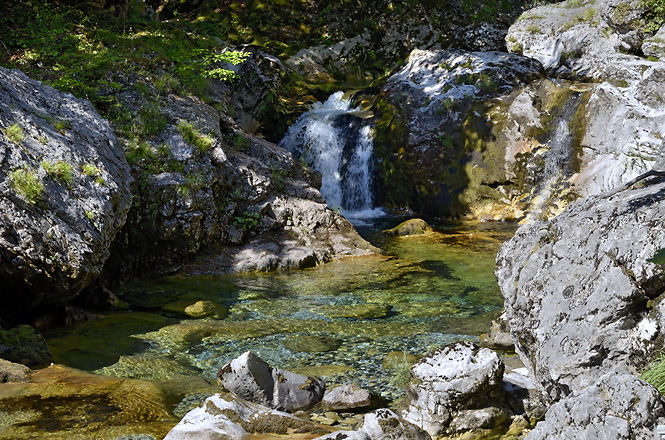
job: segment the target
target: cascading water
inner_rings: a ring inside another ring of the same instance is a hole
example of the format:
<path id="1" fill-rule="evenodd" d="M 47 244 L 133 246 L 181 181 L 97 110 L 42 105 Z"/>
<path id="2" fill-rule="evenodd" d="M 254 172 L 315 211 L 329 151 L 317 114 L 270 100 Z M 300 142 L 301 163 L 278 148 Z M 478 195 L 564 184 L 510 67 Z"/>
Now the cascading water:
<path id="1" fill-rule="evenodd" d="M 552 132 L 540 157 L 543 161 L 538 165 L 532 166 L 530 172 L 535 184 L 532 193 L 533 197 L 530 203 L 527 216 L 527 222 L 549 218 L 549 212 L 565 195 L 570 186 L 568 179 L 573 174 L 572 163 L 573 156 L 572 145 L 575 135 L 568 127 L 580 104 L 580 94 L 574 94 L 566 103 L 561 112 L 557 117 Z"/>
<path id="2" fill-rule="evenodd" d="M 323 103 L 317 102 L 311 110 L 301 115 L 289 129 L 279 145 L 290 151 L 297 157 L 322 174 L 321 192 L 330 208 L 341 208 L 348 217 L 376 216 L 382 214 L 380 210 L 373 209 L 372 176 L 372 161 L 373 145 L 370 127 L 362 117 L 362 111 L 357 108 L 352 108 L 350 100 L 345 98 L 343 92 L 336 92 Z"/>

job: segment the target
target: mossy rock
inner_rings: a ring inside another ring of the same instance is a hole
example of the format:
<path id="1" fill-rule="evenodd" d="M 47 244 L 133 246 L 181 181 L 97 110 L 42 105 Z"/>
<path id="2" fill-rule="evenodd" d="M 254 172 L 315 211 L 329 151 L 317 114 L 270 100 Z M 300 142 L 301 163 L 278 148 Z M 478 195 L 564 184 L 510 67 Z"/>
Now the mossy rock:
<path id="1" fill-rule="evenodd" d="M 224 319 L 228 314 L 228 310 L 225 306 L 209 301 L 200 300 L 198 301 L 190 299 L 188 300 L 181 300 L 169 303 L 162 307 L 163 311 L 177 314 L 197 319 L 205 318 Z"/>
<path id="2" fill-rule="evenodd" d="M 419 357 L 415 355 L 401 351 L 392 351 L 387 354 L 384 358 L 382 364 L 384 369 L 393 370 L 408 367 L 410 368 L 413 365 L 419 360 Z"/>
<path id="3" fill-rule="evenodd" d="M 397 226 L 391 229 L 383 231 L 384 233 L 393 235 L 402 236 L 424 235 L 430 233 L 432 230 L 430 226 L 422 219 L 414 218 L 401 223 Z"/>
<path id="4" fill-rule="evenodd" d="M 284 347 L 295 352 L 308 352 L 313 353 L 333 351 L 338 349 L 341 344 L 341 340 L 331 337 L 307 335 L 295 335 L 284 340 L 283 343 Z"/>
<path id="5" fill-rule="evenodd" d="M 43 336 L 32 327 L 27 325 L 22 325 L 9 330 L 0 330 L 0 357 L 4 359 L 31 367 L 45 365 L 50 363 L 51 355 Z"/>

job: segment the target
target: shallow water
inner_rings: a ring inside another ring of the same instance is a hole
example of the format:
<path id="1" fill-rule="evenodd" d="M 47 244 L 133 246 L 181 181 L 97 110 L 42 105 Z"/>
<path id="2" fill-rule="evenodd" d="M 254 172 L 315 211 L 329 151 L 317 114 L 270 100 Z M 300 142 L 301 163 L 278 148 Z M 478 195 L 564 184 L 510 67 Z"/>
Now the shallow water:
<path id="1" fill-rule="evenodd" d="M 362 235 L 386 251 L 384 256 L 343 260 L 307 270 L 270 274 L 229 275 L 220 278 L 175 276 L 157 280 L 143 280 L 124 286 L 116 294 L 129 305 L 127 311 L 109 313 L 66 330 L 46 335 L 56 362 L 77 368 L 113 376 L 162 380 L 198 375 L 213 379 L 220 367 L 245 351 L 252 350 L 273 366 L 326 378 L 329 387 L 345 383 L 355 383 L 391 400 L 399 398 L 408 360 L 406 356 L 393 354 L 384 362 L 388 353 L 397 352 L 419 355 L 458 339 L 477 339 L 502 308 L 503 302 L 493 275 L 495 254 L 501 243 L 512 236 L 516 226 L 504 223 L 463 223 L 439 225 L 433 235 L 416 237 L 389 237 L 379 231 L 396 225 L 401 219 L 387 217 L 358 228 Z M 189 319 L 183 315 L 184 306 L 205 300 L 216 306 L 213 318 Z"/>

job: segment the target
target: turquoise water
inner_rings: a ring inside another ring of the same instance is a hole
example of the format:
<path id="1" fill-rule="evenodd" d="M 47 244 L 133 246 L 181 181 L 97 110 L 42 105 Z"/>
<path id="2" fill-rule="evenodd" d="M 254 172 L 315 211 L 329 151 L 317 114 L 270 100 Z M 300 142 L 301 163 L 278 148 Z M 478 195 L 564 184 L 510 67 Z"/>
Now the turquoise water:
<path id="1" fill-rule="evenodd" d="M 273 366 L 325 378 L 330 387 L 345 383 L 355 383 L 391 400 L 401 396 L 405 370 L 414 357 L 458 339 L 476 340 L 502 308 L 503 302 L 493 275 L 495 254 L 501 243 L 512 236 L 516 226 L 505 223 L 459 223 L 438 225 L 434 234 L 417 237 L 392 237 L 379 232 L 397 224 L 401 219 L 387 218 L 359 228 L 360 233 L 385 251 L 385 256 L 348 259 L 305 270 L 268 274 L 231 275 L 218 278 L 177 276 L 154 280 L 142 280 L 124 286 L 116 292 L 128 309 L 100 315 L 95 319 L 46 336 L 57 363 L 113 376 L 163 380 L 181 376 L 198 375 L 214 379 L 219 368 L 245 351 L 252 350 Z M 207 316 L 197 319 L 186 316 L 198 313 Z"/>

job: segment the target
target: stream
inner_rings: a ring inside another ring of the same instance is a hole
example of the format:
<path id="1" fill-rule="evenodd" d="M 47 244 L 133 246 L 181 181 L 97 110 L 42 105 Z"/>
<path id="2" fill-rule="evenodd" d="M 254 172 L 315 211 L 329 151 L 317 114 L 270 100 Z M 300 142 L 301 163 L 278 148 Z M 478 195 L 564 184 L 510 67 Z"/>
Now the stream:
<path id="1" fill-rule="evenodd" d="M 435 225 L 436 232 L 428 236 L 394 237 L 380 232 L 399 223 L 403 218 L 387 216 L 366 221 L 358 229 L 364 237 L 386 251 L 384 256 L 347 259 L 306 270 L 264 274 L 230 275 L 218 278 L 176 276 L 155 280 L 142 280 L 124 286 L 117 293 L 127 310 L 109 312 L 70 328 L 45 332 L 55 362 L 104 375 L 140 379 L 167 380 L 185 376 L 201 376 L 214 380 L 220 367 L 250 349 L 276 367 L 325 378 L 329 388 L 346 383 L 356 383 L 389 400 L 398 399 L 402 394 L 410 355 L 420 355 L 453 341 L 463 339 L 477 340 L 502 309 L 503 301 L 493 274 L 495 254 L 500 244 L 514 233 L 515 225 L 507 223 L 450 223 Z M 218 316 L 187 320 L 177 309 L 205 300 L 217 306 Z"/>

